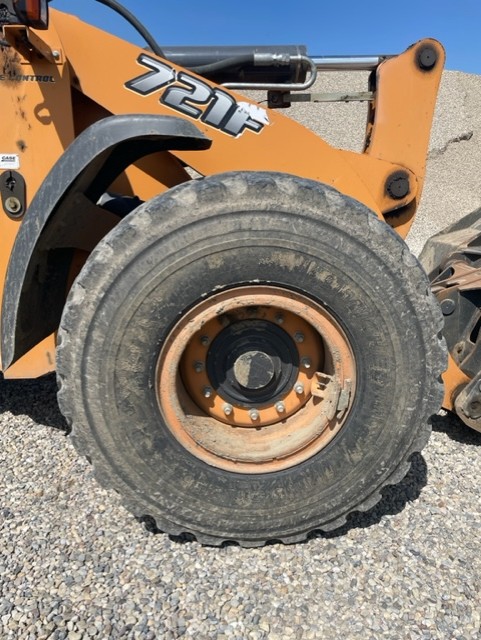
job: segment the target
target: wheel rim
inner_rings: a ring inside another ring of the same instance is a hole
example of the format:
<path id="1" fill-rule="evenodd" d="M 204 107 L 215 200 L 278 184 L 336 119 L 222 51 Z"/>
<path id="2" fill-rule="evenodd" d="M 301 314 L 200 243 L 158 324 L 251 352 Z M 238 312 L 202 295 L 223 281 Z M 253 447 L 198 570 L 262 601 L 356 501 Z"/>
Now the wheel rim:
<path id="1" fill-rule="evenodd" d="M 198 458 L 215 467 L 241 473 L 267 473 L 288 468 L 307 460 L 327 445 L 345 424 L 355 393 L 355 359 L 347 337 L 337 321 L 326 309 L 300 293 L 278 287 L 260 285 L 240 287 L 211 296 L 188 311 L 170 332 L 160 353 L 157 370 L 157 391 L 160 410 L 167 426 L 179 443 Z"/>

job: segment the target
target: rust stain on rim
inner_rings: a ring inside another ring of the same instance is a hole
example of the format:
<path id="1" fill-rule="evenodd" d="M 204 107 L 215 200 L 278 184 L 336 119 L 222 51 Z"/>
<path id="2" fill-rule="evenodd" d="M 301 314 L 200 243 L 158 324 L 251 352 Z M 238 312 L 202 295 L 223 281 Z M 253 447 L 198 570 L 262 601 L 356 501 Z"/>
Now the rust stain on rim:
<path id="1" fill-rule="evenodd" d="M 355 394 L 355 359 L 347 337 L 335 318 L 321 306 L 302 294 L 279 287 L 258 285 L 239 287 L 216 294 L 201 302 L 183 316 L 169 334 L 160 353 L 157 370 L 157 391 L 160 410 L 167 426 L 178 442 L 194 455 L 208 464 L 229 471 L 248 474 L 273 472 L 291 467 L 310 458 L 324 447 L 344 425 Z M 227 326 L 254 318 L 262 321 L 267 328 L 280 325 L 295 345 L 298 365 L 295 378 L 273 402 L 252 403 L 234 402 L 213 385 L 206 365 L 209 349 L 215 339 Z M 317 383 L 320 378 L 326 383 L 320 388 Z M 258 414 L 253 420 L 252 408 Z"/>

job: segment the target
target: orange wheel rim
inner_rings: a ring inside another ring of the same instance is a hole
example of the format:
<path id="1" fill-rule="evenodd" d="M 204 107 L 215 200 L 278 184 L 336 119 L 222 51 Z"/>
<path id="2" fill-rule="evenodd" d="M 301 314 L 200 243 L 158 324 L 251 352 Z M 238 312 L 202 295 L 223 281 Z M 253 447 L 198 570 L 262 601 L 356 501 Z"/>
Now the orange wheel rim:
<path id="1" fill-rule="evenodd" d="M 288 468 L 307 460 L 324 447 L 344 425 L 354 398 L 356 384 L 354 355 L 346 335 L 337 321 L 325 308 L 300 293 L 278 287 L 260 285 L 239 287 L 211 296 L 187 312 L 169 333 L 160 354 L 157 371 L 157 390 L 160 410 L 167 426 L 176 439 L 191 453 L 208 464 L 225 470 L 242 473 L 267 473 Z"/>

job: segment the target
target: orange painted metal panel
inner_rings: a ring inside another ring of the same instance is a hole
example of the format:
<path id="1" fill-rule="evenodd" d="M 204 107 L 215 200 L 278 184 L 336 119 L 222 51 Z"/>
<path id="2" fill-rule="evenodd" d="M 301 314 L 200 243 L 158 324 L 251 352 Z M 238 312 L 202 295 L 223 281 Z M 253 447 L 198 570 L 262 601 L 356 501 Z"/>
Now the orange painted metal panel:
<path id="1" fill-rule="evenodd" d="M 439 66 L 431 73 L 421 72 L 416 65 L 417 47 L 383 64 L 378 68 L 376 97 L 371 113 L 376 117 L 368 129 L 369 142 L 363 155 L 333 148 L 315 134 L 277 110 L 265 109 L 244 96 L 220 87 L 148 52 L 66 14 L 51 9 L 50 27 L 47 31 L 29 32 L 33 48 L 26 51 L 18 41 L 25 31 L 17 27 L 5 28 L 6 36 L 14 46 L 1 51 L 3 73 L 0 90 L 4 126 L 0 136 L 0 152 L 17 155 L 21 172 L 27 184 L 27 205 L 52 166 L 78 133 L 96 119 L 109 114 L 147 113 L 190 118 L 214 142 L 208 151 L 164 153 L 147 159 L 128 170 L 123 182 L 124 193 L 135 193 L 145 200 L 189 178 L 183 167 L 184 163 L 201 175 L 240 170 L 269 170 L 289 173 L 325 183 L 363 203 L 405 235 L 412 221 L 424 178 L 425 158 L 436 94 L 444 58 L 442 47 L 433 41 L 432 45 L 439 54 Z M 54 335 L 50 337 L 4 374 L 13 377 L 37 376 L 53 369 Z M 20 223 L 2 214 L 0 218 L 0 293 L 1 297 L 10 254 Z M 223 105 L 238 105 L 237 116 L 246 118 L 255 124 L 233 133 L 212 124 L 217 109 Z M 394 201 L 385 188 L 388 177 L 400 169 L 404 170 L 409 180 L 409 194 Z M 149 74 L 156 76 L 143 93 L 138 90 L 139 79 Z M 175 100 L 184 100 L 191 91 L 182 111 L 175 107 Z M 388 213 L 399 208 L 399 214 Z"/>

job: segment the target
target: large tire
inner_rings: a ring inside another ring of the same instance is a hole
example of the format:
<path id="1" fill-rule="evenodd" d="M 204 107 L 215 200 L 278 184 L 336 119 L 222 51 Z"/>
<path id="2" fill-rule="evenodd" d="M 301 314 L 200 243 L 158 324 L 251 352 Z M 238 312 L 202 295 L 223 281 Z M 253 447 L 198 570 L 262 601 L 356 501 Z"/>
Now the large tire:
<path id="1" fill-rule="evenodd" d="M 181 185 L 139 207 L 108 234 L 91 255 L 69 294 L 58 336 L 59 405 L 70 424 L 73 443 L 91 461 L 99 481 L 123 494 L 127 508 L 162 531 L 177 535 L 188 532 L 207 545 L 234 540 L 245 546 L 258 546 L 269 540 L 301 541 L 314 529 L 331 530 L 343 524 L 350 512 L 371 508 L 380 498 L 382 486 L 398 482 L 409 469 L 409 457 L 427 443 L 431 417 L 442 401 L 440 375 L 446 362 L 441 337 L 441 317 L 423 271 L 402 240 L 363 205 L 322 184 L 278 173 L 226 173 Z M 244 366 L 257 358 L 257 366 L 246 370 Z"/>

